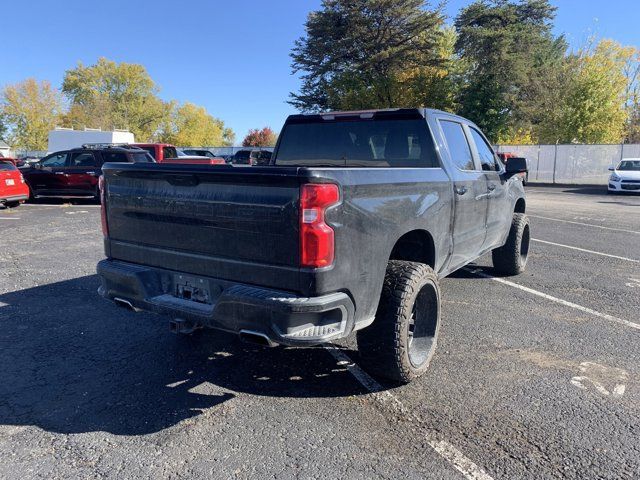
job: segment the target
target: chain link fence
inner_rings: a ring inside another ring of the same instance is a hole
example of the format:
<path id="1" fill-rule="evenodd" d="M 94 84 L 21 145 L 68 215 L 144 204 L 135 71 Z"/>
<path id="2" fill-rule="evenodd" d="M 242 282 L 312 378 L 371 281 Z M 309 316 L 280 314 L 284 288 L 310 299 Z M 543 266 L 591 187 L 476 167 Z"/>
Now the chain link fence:
<path id="1" fill-rule="evenodd" d="M 606 184 L 609 175 L 608 167 L 617 165 L 622 158 L 640 158 L 640 144 L 595 145 L 577 144 L 561 144 L 557 145 L 496 145 L 497 152 L 510 152 L 527 159 L 529 167 L 529 182 L 569 184 L 580 184 L 601 185 Z"/>
<path id="2" fill-rule="evenodd" d="M 640 144 L 560 144 L 556 145 L 496 145 L 496 151 L 501 152 L 508 152 L 527 159 L 529 169 L 528 182 L 535 183 L 582 184 L 601 185 L 606 184 L 609 175 L 608 167 L 615 165 L 624 158 L 640 158 Z M 185 149 L 206 149 L 219 156 L 229 157 L 241 150 L 264 150 L 273 151 L 273 147 L 224 147 L 206 146 L 204 147 L 181 147 Z M 43 157 L 48 152 L 13 150 L 13 155 L 20 157 Z"/>

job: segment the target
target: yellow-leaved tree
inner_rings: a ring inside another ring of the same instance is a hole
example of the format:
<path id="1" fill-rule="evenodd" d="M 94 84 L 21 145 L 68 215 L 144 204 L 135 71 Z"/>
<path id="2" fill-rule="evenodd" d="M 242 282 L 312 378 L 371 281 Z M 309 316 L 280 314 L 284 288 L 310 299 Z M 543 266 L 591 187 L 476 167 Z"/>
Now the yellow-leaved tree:
<path id="1" fill-rule="evenodd" d="M 232 130 L 225 127 L 224 122 L 210 115 L 205 108 L 188 102 L 181 105 L 171 102 L 167 107 L 169 112 L 167 118 L 156 137 L 158 141 L 174 144 L 178 146 L 228 146 L 233 144 L 235 136 Z"/>
<path id="2" fill-rule="evenodd" d="M 87 67 L 80 63 L 77 67 L 66 72 L 64 77 L 62 90 L 70 100 L 70 108 L 64 119 L 65 126 L 81 129 L 86 127 L 106 130 L 117 129 L 127 129 L 133 132 L 138 141 L 147 141 L 151 139 L 165 119 L 167 112 L 164 102 L 158 97 L 158 88 L 142 64 L 117 63 L 101 57 L 96 64 Z"/>
<path id="3" fill-rule="evenodd" d="M 540 124 L 540 138 L 551 143 L 620 143 L 626 134 L 628 116 L 627 101 L 628 78 L 625 73 L 625 67 L 636 49 L 630 47 L 624 47 L 613 40 L 603 39 L 593 47 L 586 48 L 566 59 L 561 83 L 556 87 L 561 94 L 556 96 L 558 102 L 555 107 L 547 109 L 546 116 Z"/>
<path id="4" fill-rule="evenodd" d="M 6 141 L 15 148 L 31 150 L 47 150 L 48 132 L 54 128 L 59 120 L 62 109 L 62 103 L 60 93 L 46 81 L 37 82 L 34 78 L 29 78 L 16 84 L 6 86 L 2 93 L 0 101 L 0 114 L 7 128 Z"/>

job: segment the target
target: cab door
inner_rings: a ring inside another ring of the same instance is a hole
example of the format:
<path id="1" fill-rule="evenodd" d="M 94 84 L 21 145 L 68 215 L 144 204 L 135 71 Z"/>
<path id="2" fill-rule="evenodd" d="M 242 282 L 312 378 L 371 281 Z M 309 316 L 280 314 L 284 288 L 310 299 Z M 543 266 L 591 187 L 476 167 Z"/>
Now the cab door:
<path id="1" fill-rule="evenodd" d="M 96 152 L 92 151 L 75 151 L 70 154 L 66 171 L 66 175 L 67 187 L 70 195 L 76 196 L 98 196 L 98 181 L 101 171 L 101 161 L 97 156 Z"/>
<path id="2" fill-rule="evenodd" d="M 487 190 L 486 179 L 475 159 L 466 133 L 463 124 L 453 119 L 445 118 L 440 118 L 438 122 L 444 137 L 452 166 L 451 171 L 454 192 L 453 249 L 448 267 L 453 270 L 477 257 L 481 253 L 485 238 L 485 223 L 487 211 Z"/>
<path id="3" fill-rule="evenodd" d="M 34 195 L 53 195 L 62 193 L 67 189 L 67 184 L 65 175 L 68 157 L 68 152 L 65 151 L 52 154 L 44 158 L 27 171 L 22 172 Z"/>
<path id="4" fill-rule="evenodd" d="M 481 132 L 473 126 L 469 125 L 468 129 L 475 155 L 480 163 L 487 186 L 487 208 L 486 235 L 483 248 L 484 250 L 500 246 L 511 225 L 512 215 L 511 203 L 508 194 L 507 180 L 504 178 L 502 165 L 490 144 Z"/>

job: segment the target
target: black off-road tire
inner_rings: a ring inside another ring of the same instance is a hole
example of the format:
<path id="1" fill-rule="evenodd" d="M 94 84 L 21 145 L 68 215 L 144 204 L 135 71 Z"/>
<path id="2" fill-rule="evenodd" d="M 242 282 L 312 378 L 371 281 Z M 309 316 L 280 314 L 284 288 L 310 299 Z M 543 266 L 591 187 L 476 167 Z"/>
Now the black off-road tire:
<path id="1" fill-rule="evenodd" d="M 388 264 L 379 305 L 374 322 L 369 327 L 357 332 L 357 342 L 363 366 L 373 374 L 399 384 L 408 383 L 422 375 L 426 371 L 435 350 L 440 322 L 440 291 L 437 277 L 432 268 L 425 264 L 407 261 L 391 260 Z"/>
<path id="2" fill-rule="evenodd" d="M 529 252 L 530 236 L 530 230 L 528 217 L 522 213 L 514 213 L 511 228 L 505 245 L 492 251 L 492 259 L 494 267 L 499 273 L 512 276 L 523 273 L 526 267 Z"/>

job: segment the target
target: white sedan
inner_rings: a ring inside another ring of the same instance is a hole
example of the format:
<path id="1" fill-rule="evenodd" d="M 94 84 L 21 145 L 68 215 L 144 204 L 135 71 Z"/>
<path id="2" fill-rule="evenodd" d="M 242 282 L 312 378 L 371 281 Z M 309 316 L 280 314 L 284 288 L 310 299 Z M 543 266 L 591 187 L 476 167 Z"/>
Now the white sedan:
<path id="1" fill-rule="evenodd" d="M 630 158 L 628 159 L 624 159 L 619 163 L 617 167 L 608 167 L 612 172 L 609 178 L 608 185 L 608 192 L 630 192 L 634 191 L 640 193 L 640 158 Z"/>

